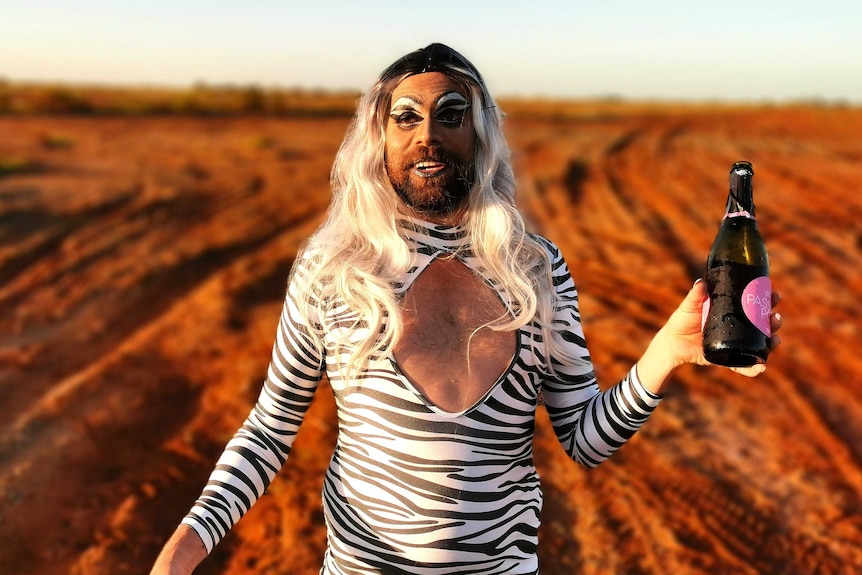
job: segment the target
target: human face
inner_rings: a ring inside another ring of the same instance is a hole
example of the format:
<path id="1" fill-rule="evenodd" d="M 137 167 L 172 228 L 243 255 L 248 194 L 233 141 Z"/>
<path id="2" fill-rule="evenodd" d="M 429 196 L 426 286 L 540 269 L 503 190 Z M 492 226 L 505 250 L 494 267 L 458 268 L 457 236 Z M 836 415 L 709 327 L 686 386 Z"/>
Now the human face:
<path id="1" fill-rule="evenodd" d="M 452 215 L 465 205 L 473 180 L 473 160 L 475 137 L 471 118 L 469 94 L 461 84 L 441 72 L 430 72 L 410 76 L 399 84 L 392 93 L 390 110 L 385 130 L 385 153 L 387 173 L 394 188 L 406 206 L 419 214 L 433 219 Z"/>

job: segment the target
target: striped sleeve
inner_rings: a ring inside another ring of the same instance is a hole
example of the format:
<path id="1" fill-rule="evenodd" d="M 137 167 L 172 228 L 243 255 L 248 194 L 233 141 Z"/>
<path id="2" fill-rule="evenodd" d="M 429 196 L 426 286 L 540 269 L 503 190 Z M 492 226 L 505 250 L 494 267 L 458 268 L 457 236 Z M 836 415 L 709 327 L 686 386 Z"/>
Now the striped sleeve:
<path id="1" fill-rule="evenodd" d="M 635 365 L 617 385 L 603 391 L 599 387 L 586 344 L 579 310 L 577 289 L 559 250 L 550 243 L 553 280 L 559 303 L 554 318 L 554 336 L 569 358 L 568 362 L 550 356 L 547 361 L 553 362 L 554 372 L 543 383 L 543 398 L 556 435 L 571 458 L 588 467 L 595 467 L 612 455 L 641 427 L 660 402 L 661 397 L 648 391 L 638 379 Z"/>
<path id="2" fill-rule="evenodd" d="M 308 325 L 314 325 L 307 319 L 310 302 L 298 302 L 296 296 L 296 282 L 301 280 L 304 269 L 297 269 L 292 277 L 280 318 L 267 374 L 257 401 L 244 423 L 227 445 L 198 500 L 182 521 L 197 532 L 209 553 L 266 490 L 277 472 L 287 460 L 297 433 L 324 372 L 324 354 L 320 340 Z"/>

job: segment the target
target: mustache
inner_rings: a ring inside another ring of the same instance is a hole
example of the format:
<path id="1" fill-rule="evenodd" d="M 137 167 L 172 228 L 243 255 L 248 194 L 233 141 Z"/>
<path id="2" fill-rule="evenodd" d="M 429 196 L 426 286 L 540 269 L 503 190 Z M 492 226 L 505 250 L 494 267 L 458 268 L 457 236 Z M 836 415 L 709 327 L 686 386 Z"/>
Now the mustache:
<path id="1" fill-rule="evenodd" d="M 418 147 L 415 152 L 405 159 L 405 162 L 410 165 L 423 161 L 432 161 L 444 163 L 452 165 L 458 165 L 463 164 L 468 160 L 453 153 L 438 145 Z"/>

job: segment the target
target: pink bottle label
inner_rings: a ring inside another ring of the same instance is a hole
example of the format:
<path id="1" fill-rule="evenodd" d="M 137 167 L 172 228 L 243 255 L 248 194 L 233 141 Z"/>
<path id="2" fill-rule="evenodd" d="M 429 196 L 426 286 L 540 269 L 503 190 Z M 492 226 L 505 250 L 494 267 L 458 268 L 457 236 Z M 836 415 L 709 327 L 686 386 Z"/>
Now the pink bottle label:
<path id="1" fill-rule="evenodd" d="M 767 336 L 771 336 L 771 327 L 770 318 L 771 310 L 772 288 L 770 278 L 763 276 L 755 279 L 748 284 L 744 290 L 742 296 L 742 307 L 747 318 L 763 333 Z"/>

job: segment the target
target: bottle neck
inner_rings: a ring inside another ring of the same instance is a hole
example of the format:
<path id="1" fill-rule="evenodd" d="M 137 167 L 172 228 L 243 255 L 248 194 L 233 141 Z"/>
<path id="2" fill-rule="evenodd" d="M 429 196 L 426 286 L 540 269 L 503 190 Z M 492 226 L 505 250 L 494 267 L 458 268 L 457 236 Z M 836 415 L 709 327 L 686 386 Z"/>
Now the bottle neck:
<path id="1" fill-rule="evenodd" d="M 753 175 L 753 170 L 748 162 L 737 162 L 732 168 L 730 172 L 730 188 L 728 196 L 725 218 L 744 217 L 751 219 L 755 219 L 755 209 L 753 199 L 753 187 L 752 183 Z"/>

